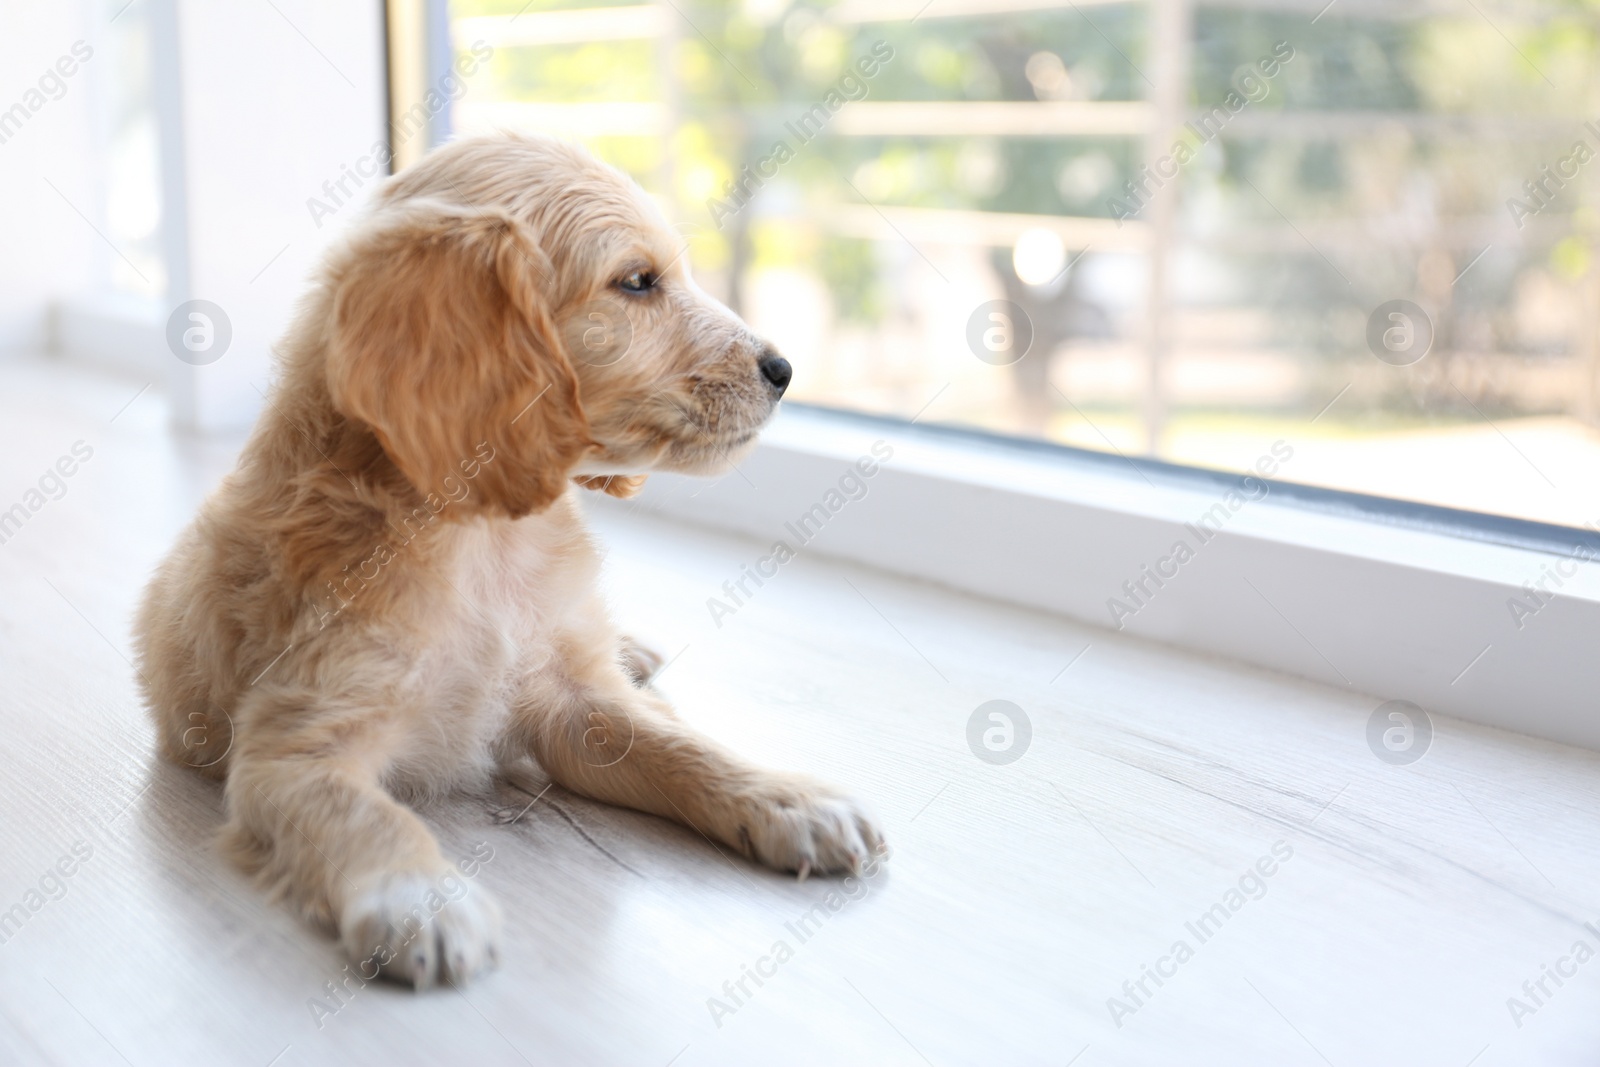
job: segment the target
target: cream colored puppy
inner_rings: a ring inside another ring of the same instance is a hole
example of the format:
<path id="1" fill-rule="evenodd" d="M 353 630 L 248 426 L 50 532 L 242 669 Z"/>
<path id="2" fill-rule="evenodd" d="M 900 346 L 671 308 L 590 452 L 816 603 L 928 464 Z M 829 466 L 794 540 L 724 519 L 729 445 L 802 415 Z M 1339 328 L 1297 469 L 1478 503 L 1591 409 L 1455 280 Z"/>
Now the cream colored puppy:
<path id="1" fill-rule="evenodd" d="M 398 800 L 475 784 L 529 756 L 571 791 L 677 820 L 757 861 L 800 874 L 858 869 L 884 838 L 858 804 L 823 783 L 756 768 L 686 727 L 646 679 L 659 660 L 619 636 L 595 587 L 600 562 L 582 521 L 572 481 L 626 496 L 650 470 L 707 473 L 723 469 L 750 447 L 790 380 L 789 364 L 690 281 L 679 245 L 636 186 L 580 149 L 551 140 L 508 136 L 458 141 L 390 181 L 325 269 L 285 342 L 276 390 L 239 462 L 152 578 L 138 616 L 137 641 L 145 693 L 168 757 L 226 779 L 226 850 L 307 916 L 336 927 L 351 958 L 422 987 L 438 980 L 463 981 L 495 961 L 500 913 L 485 891 L 456 877 L 424 823 Z"/>

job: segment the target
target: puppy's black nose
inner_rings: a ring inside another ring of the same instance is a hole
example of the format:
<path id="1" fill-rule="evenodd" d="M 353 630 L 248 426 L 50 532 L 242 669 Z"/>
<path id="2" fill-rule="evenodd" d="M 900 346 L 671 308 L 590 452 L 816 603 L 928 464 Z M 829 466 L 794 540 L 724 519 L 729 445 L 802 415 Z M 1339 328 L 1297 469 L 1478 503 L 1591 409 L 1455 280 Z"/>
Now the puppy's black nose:
<path id="1" fill-rule="evenodd" d="M 757 362 L 762 375 L 776 391 L 779 396 L 783 394 L 792 378 L 792 368 L 790 363 L 778 354 L 775 349 L 767 347 Z"/>

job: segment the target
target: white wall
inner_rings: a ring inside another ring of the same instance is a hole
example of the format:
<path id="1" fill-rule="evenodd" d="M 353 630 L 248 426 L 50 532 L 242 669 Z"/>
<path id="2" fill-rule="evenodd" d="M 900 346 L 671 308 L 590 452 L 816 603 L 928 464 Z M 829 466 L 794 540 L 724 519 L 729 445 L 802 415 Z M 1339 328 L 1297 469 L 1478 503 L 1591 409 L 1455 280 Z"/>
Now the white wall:
<path id="1" fill-rule="evenodd" d="M 30 89 L 39 93 L 31 101 L 42 105 L 0 143 L 0 354 L 42 350 L 46 343 L 47 310 L 55 299 L 89 288 L 107 251 L 91 227 L 48 185 L 47 180 L 103 231 L 103 212 L 92 158 L 94 57 L 66 78 L 58 100 L 39 90 L 39 79 L 80 40 L 93 49 L 88 4 L 74 0 L 40 3 L 29 0 L 0 0 L 0 114 L 21 103 L 26 109 Z"/>
<path id="2" fill-rule="evenodd" d="M 250 424 L 260 407 L 271 369 L 269 347 L 281 336 L 327 242 L 347 223 L 378 178 L 344 186 L 353 196 L 330 218 L 314 219 L 306 203 L 313 196 L 330 203 L 323 186 L 357 165 L 386 135 L 382 6 L 369 0 L 274 0 L 275 4 L 166 0 L 175 6 L 182 147 L 183 228 L 189 263 L 174 276 L 183 292 L 170 294 L 168 309 L 191 297 L 213 301 L 227 312 L 234 330 L 231 348 L 218 362 L 196 368 L 174 359 L 168 369 L 178 420 L 202 430 Z"/>
<path id="3" fill-rule="evenodd" d="M 0 150 L 0 354 L 44 349 L 53 308 L 63 308 L 63 337 L 101 362 L 146 375 L 169 390 L 178 423 L 203 430 L 239 428 L 254 421 L 271 373 L 270 347 L 282 334 L 328 241 L 350 220 L 386 169 L 380 151 L 387 130 L 382 5 L 371 0 L 277 0 L 273 3 L 222 3 L 215 0 L 132 0 L 151 29 L 153 96 L 161 127 L 167 284 L 163 297 L 143 310 L 111 294 L 111 269 L 119 257 L 109 238 L 104 122 L 109 94 L 122 93 L 106 48 L 81 64 L 57 99 L 25 96 L 77 40 L 89 49 L 111 34 L 106 23 L 122 6 L 114 0 L 0 1 L 0 116 L 14 104 L 44 100 Z M 220 360 L 196 367 L 170 354 L 156 329 L 179 304 L 198 297 L 219 304 L 232 324 L 232 343 Z M 358 167 L 374 174 L 330 196 L 324 187 Z M 313 196 L 337 211 L 318 220 L 307 207 Z M 106 346 L 126 350 L 106 359 Z"/>

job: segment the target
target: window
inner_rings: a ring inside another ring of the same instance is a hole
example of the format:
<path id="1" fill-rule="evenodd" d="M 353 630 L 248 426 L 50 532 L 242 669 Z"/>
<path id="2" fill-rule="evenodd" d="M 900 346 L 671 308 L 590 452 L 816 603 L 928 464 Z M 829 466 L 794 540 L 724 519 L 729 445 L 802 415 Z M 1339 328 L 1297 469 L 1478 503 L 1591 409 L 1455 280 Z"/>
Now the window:
<path id="1" fill-rule="evenodd" d="M 516 0 L 453 0 L 447 18 L 455 54 L 491 57 L 456 93 L 447 126 L 459 132 L 514 126 L 573 135 L 636 177 L 680 224 L 703 282 L 789 353 L 800 369 L 790 395 L 804 401 L 1244 473 L 1274 454 L 1277 478 L 1574 527 L 1600 520 L 1600 489 L 1588 474 L 1600 457 L 1600 287 L 1591 176 L 1600 134 L 1579 112 L 1597 56 L 1594 18 L 1575 8 L 1469 6 L 1458 12 L 1348 0 L 1191 6 L 1178 0 L 886 0 L 689 2 L 599 8 Z"/>

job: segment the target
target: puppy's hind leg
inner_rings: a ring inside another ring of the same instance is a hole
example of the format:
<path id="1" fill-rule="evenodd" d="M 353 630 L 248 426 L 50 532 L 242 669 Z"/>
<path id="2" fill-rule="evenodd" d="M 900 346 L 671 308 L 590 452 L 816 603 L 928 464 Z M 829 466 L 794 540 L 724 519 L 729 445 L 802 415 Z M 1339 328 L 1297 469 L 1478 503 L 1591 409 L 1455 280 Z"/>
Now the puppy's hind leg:
<path id="1" fill-rule="evenodd" d="M 499 909 L 487 892 L 469 883 L 443 858 L 430 831 L 415 814 L 394 800 L 381 786 L 381 758 L 376 755 L 375 727 L 361 725 L 362 713 L 323 707 L 309 713 L 307 702 L 261 692 L 241 712 L 239 734 L 225 791 L 229 819 L 223 831 L 223 844 L 243 867 L 294 903 L 307 916 L 336 927 L 346 951 L 368 979 L 382 973 L 422 989 L 438 981 L 463 983 L 496 962 L 500 920 Z"/>

